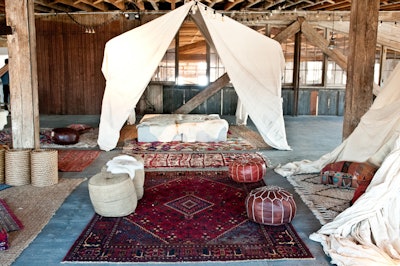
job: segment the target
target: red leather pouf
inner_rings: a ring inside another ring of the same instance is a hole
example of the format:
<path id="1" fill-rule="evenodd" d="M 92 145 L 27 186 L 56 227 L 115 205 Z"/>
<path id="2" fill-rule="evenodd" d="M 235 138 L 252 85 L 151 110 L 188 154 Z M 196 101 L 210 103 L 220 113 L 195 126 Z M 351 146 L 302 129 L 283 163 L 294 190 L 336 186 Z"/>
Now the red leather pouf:
<path id="1" fill-rule="evenodd" d="M 265 186 L 254 189 L 250 192 L 246 198 L 245 204 L 248 218 L 253 221 L 259 223 L 269 225 L 279 225 L 291 222 L 295 215 L 297 209 L 296 204 L 293 198 L 293 195 L 282 188 L 275 186 Z"/>
<path id="2" fill-rule="evenodd" d="M 79 140 L 79 132 L 73 129 L 69 128 L 54 128 L 51 133 L 51 136 L 54 143 L 61 145 L 65 145 L 76 144 Z"/>
<path id="3" fill-rule="evenodd" d="M 245 155 L 247 156 L 242 156 L 235 159 L 229 166 L 229 174 L 232 179 L 237 182 L 245 183 L 256 182 L 262 179 L 266 172 L 266 166 L 265 162 L 261 157 L 257 156 Z"/>

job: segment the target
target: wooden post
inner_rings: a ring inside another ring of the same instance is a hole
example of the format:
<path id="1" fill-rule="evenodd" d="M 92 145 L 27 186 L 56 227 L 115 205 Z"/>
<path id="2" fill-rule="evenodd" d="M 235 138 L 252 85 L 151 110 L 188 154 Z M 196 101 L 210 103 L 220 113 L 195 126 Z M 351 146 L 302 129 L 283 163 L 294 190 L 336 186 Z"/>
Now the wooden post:
<path id="1" fill-rule="evenodd" d="M 5 5 L 7 25 L 12 28 L 13 32 L 7 37 L 9 61 L 10 93 L 13 148 L 40 148 L 39 135 L 39 121 L 38 98 L 37 66 L 36 49 L 36 39 L 34 9 L 34 0 L 22 0 L 18 1 L 12 0 L 5 0 Z"/>
<path id="2" fill-rule="evenodd" d="M 351 10 L 349 34 L 349 49 L 347 73 L 347 80 L 345 102 L 344 120 L 343 127 L 343 139 L 347 138 L 353 131 L 359 123 L 360 119 L 370 107 L 372 103 L 373 97 L 374 69 L 377 35 L 379 8 L 380 0 L 353 0 L 351 3 Z"/>
<path id="3" fill-rule="evenodd" d="M 296 116 L 298 115 L 298 104 L 299 98 L 300 78 L 300 66 L 301 46 L 301 32 L 297 32 L 295 35 L 294 58 L 293 80 L 293 91 L 294 95 L 293 100 L 293 115 Z"/>

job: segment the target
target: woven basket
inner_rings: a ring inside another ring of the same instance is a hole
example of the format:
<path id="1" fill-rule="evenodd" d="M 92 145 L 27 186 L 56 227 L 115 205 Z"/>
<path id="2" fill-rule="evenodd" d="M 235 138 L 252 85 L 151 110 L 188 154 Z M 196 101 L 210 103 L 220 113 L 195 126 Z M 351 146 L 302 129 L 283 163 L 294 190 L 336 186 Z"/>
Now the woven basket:
<path id="1" fill-rule="evenodd" d="M 12 186 L 18 186 L 30 184 L 30 173 L 31 175 L 30 168 L 30 149 L 11 149 L 5 151 L 5 183 Z"/>
<path id="2" fill-rule="evenodd" d="M 0 184 L 4 184 L 5 182 L 5 151 L 7 150 L 3 149 L 0 149 Z"/>
<path id="3" fill-rule="evenodd" d="M 36 149 L 31 151 L 30 159 L 31 161 L 31 182 L 33 186 L 42 187 L 53 185 L 58 183 L 58 151 L 51 149 Z"/>

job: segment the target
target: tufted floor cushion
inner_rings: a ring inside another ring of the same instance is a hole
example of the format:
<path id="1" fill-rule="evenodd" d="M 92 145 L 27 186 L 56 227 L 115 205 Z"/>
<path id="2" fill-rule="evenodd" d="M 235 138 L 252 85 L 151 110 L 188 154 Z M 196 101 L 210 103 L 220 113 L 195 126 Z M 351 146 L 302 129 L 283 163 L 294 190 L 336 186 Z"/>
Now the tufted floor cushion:
<path id="1" fill-rule="evenodd" d="M 264 160 L 258 156 L 246 155 L 236 158 L 229 166 L 229 175 L 234 181 L 244 183 L 257 182 L 262 179 L 266 172 L 266 164 Z"/>
<path id="2" fill-rule="evenodd" d="M 264 186 L 252 190 L 246 198 L 245 202 L 247 215 L 249 219 L 255 222 L 268 225 L 279 225 L 287 223 L 290 223 L 295 216 L 297 208 L 292 194 L 280 187 L 276 186 Z"/>
<path id="3" fill-rule="evenodd" d="M 54 128 L 51 133 L 52 141 L 57 144 L 62 145 L 67 145 L 76 144 L 79 140 L 79 132 L 73 129 L 69 128 Z"/>

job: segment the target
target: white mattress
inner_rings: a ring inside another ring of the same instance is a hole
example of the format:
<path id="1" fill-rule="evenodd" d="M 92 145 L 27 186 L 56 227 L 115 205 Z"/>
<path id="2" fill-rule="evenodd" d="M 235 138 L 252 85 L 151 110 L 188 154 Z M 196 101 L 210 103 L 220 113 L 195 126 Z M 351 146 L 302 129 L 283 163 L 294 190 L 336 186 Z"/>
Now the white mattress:
<path id="1" fill-rule="evenodd" d="M 208 115 L 196 114 L 192 115 L 188 114 L 148 114 L 143 117 L 137 126 L 138 136 L 138 142 L 152 142 L 156 141 L 165 142 L 175 141 L 190 142 L 215 142 L 226 141 L 229 125 L 227 121 L 219 117 L 219 115 L 214 114 Z"/>

